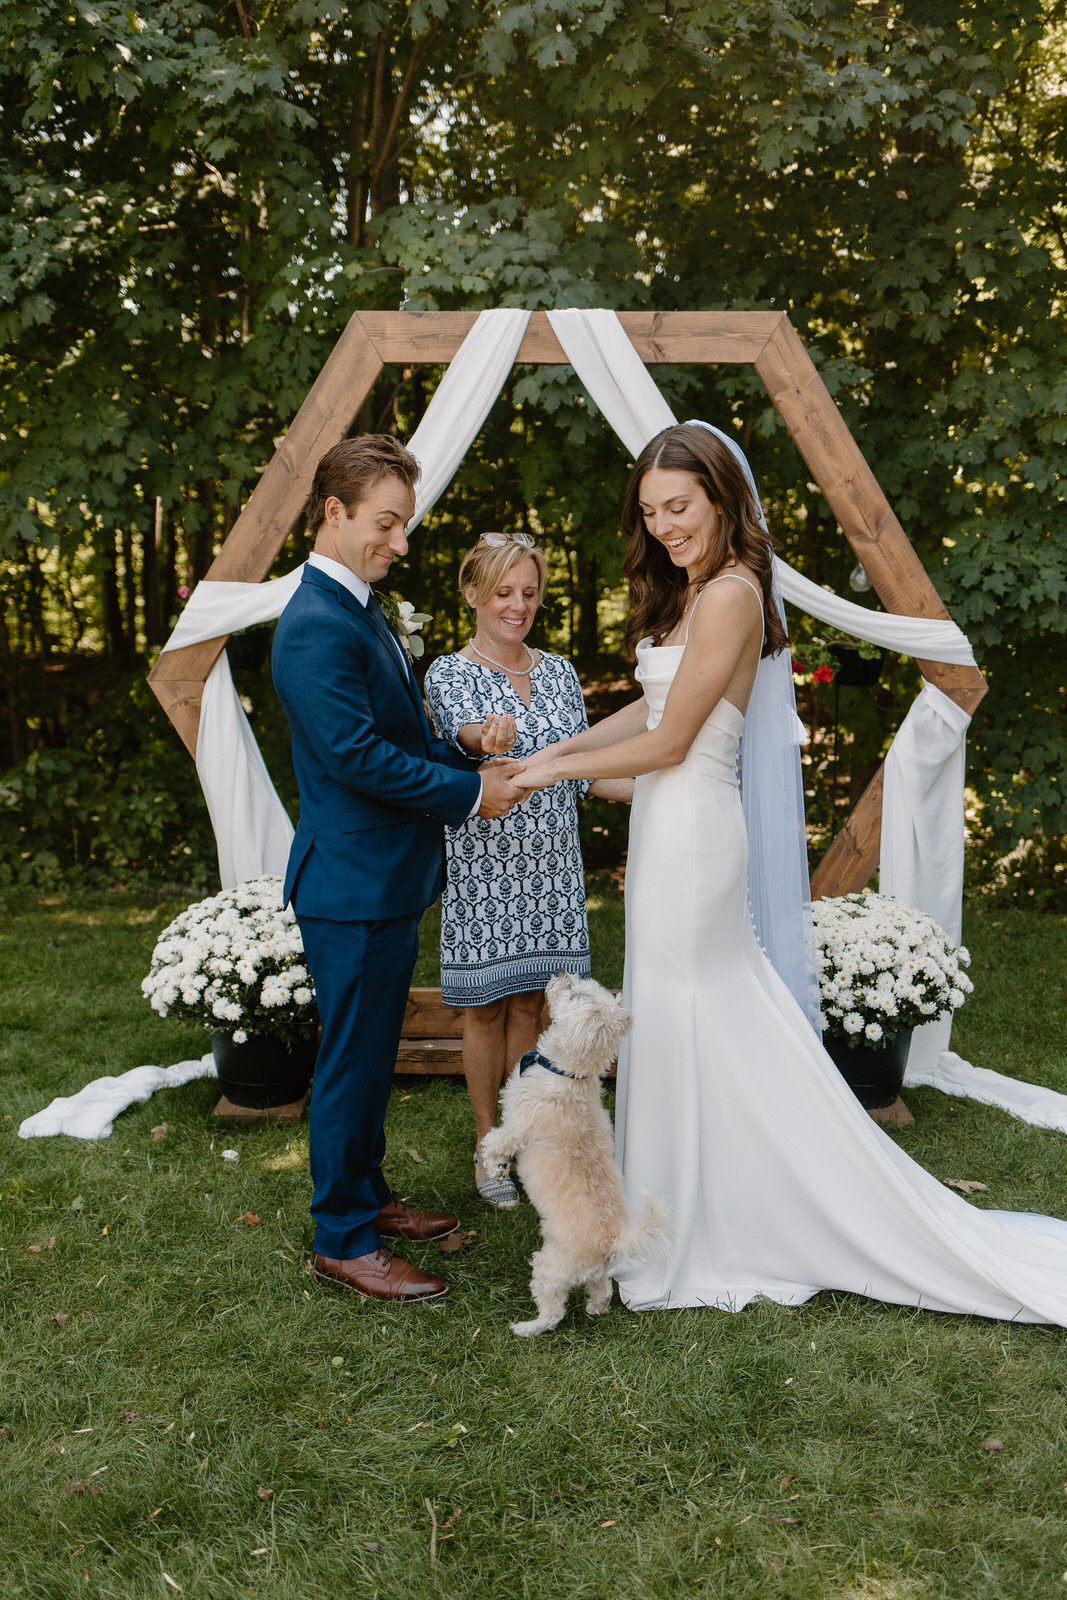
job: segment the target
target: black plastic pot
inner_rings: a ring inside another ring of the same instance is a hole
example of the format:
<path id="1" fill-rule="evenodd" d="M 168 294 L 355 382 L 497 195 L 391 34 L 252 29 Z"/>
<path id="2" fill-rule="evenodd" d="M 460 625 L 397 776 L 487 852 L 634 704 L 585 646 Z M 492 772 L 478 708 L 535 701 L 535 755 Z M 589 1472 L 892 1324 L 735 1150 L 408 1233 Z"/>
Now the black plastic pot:
<path id="1" fill-rule="evenodd" d="M 291 1104 L 304 1096 L 311 1078 L 317 1051 L 317 1040 L 298 1039 L 289 1041 L 274 1035 L 255 1036 L 237 1045 L 229 1035 L 214 1033 L 210 1038 L 221 1092 L 236 1106 L 259 1109 Z"/>
<path id="2" fill-rule="evenodd" d="M 884 651 L 880 651 L 876 657 L 862 657 L 856 646 L 835 644 L 829 648 L 837 663 L 836 681 L 840 686 L 855 687 L 872 687 L 879 680 L 884 660 Z"/>
<path id="3" fill-rule="evenodd" d="M 881 1048 L 828 1032 L 824 1037 L 824 1047 L 862 1105 L 869 1110 L 891 1106 L 901 1092 L 913 1030 L 908 1029 L 895 1034 Z"/>
<path id="4" fill-rule="evenodd" d="M 271 634 L 270 628 L 265 626 L 251 628 L 231 635 L 227 642 L 226 651 L 231 668 L 239 670 L 258 670 L 266 660 Z"/>

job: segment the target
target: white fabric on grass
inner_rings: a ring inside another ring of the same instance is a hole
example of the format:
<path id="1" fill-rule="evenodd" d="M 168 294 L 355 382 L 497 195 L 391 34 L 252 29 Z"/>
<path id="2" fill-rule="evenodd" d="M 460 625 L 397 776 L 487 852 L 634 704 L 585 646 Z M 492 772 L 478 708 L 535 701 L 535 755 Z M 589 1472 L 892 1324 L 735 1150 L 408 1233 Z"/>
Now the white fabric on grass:
<path id="1" fill-rule="evenodd" d="M 49 1136 L 61 1133 L 87 1140 L 103 1139 L 111 1135 L 114 1119 L 131 1104 L 148 1100 L 158 1089 L 178 1087 L 197 1078 L 217 1076 L 213 1056 L 209 1053 L 198 1059 L 189 1059 L 167 1067 L 146 1065 L 131 1069 L 118 1076 L 105 1076 L 93 1081 L 73 1096 L 54 1098 L 47 1107 L 25 1119 L 19 1127 L 19 1137 L 24 1138 Z"/>

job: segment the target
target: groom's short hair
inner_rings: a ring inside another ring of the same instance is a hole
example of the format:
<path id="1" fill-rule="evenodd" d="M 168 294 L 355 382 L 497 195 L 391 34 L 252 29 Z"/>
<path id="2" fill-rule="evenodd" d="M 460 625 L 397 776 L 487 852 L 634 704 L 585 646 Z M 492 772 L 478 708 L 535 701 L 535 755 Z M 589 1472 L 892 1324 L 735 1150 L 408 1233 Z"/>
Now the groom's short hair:
<path id="1" fill-rule="evenodd" d="M 393 436 L 382 434 L 365 434 L 343 440 L 324 454 L 317 464 L 307 506 L 307 522 L 311 535 L 316 535 L 325 519 L 325 502 L 331 495 L 341 501 L 348 515 L 352 515 L 357 505 L 366 498 L 377 482 L 385 476 L 398 476 L 413 492 L 420 473 L 419 464 L 409 450 Z"/>

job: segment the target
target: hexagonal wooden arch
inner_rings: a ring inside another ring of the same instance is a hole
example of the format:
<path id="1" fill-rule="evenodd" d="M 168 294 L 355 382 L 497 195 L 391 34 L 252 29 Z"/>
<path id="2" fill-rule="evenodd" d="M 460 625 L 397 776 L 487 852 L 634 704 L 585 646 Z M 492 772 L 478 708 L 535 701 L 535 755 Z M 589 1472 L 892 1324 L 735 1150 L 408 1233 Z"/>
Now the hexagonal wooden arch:
<path id="1" fill-rule="evenodd" d="M 787 316 L 781 312 L 620 312 L 620 322 L 645 364 L 753 364 L 806 463 L 888 612 L 943 619 L 949 614 Z M 476 320 L 477 312 L 356 312 L 348 324 L 207 574 L 208 580 L 262 582 L 306 503 L 315 466 L 324 452 L 345 436 L 385 364 L 449 364 Z M 878 863 L 883 772 L 880 768 L 812 877 L 814 896 L 845 893 L 866 886 Z M 148 681 L 191 753 L 195 753 L 203 685 L 226 643 L 225 637 L 160 655 Z M 971 713 L 987 690 L 978 668 L 918 661 L 923 676 Z M 545 313 L 534 312 L 515 359 L 517 363 L 568 364 Z"/>

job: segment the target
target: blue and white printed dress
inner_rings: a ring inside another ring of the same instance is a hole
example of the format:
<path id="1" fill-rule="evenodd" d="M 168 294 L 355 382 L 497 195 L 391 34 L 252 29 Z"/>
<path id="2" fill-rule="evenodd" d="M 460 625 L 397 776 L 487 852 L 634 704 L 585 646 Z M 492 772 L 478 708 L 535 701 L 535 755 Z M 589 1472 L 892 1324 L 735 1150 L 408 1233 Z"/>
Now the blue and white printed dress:
<path id="1" fill-rule="evenodd" d="M 585 977 L 591 973 L 583 867 L 578 834 L 577 800 L 589 789 L 587 781 L 567 780 L 533 793 L 504 819 L 473 818 L 457 828 L 446 827 L 446 882 L 442 902 L 441 939 L 442 998 L 457 1008 L 483 1005 L 511 994 L 538 990 L 560 969 Z M 459 750 L 457 735 L 463 725 L 482 722 L 490 712 L 514 716 L 518 740 L 509 754 L 522 758 L 588 727 L 580 682 L 569 660 L 542 651 L 530 678 L 531 703 L 528 709 L 503 673 L 457 654 L 437 658 L 425 676 L 425 689 L 433 721 L 441 737 Z"/>

